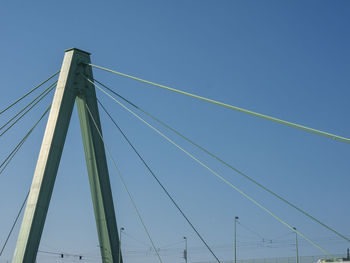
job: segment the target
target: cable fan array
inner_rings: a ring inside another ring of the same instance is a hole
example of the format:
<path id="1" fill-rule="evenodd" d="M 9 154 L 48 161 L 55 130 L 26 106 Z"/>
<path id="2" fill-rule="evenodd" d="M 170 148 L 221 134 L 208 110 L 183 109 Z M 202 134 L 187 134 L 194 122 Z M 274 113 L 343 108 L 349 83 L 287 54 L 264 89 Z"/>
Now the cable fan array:
<path id="1" fill-rule="evenodd" d="M 243 196 L 275 219 L 291 231 L 287 233 L 295 233 L 329 257 L 333 256 L 312 239 L 300 231 L 295 229 L 290 222 L 288 222 L 247 193 L 232 183 L 230 179 L 226 178 L 192 153 L 177 143 L 171 138 L 142 117 L 146 116 L 173 134 L 183 139 L 199 150 L 231 170 L 235 175 L 239 175 L 287 205 L 339 237 L 347 242 L 350 242 L 349 238 L 291 202 L 245 173 L 235 167 L 225 160 L 194 141 L 144 109 L 124 97 L 98 80 L 85 77 L 87 82 L 91 83 L 102 94 L 109 98 L 136 119 L 148 127 L 165 140 L 183 153 L 225 184 Z M 318 135 L 333 139 L 341 142 L 350 143 L 350 139 L 345 137 L 318 130 L 245 109 L 218 101 L 149 81 L 133 76 L 110 69 L 92 64 L 88 64 L 88 66 L 151 85 L 196 99 L 267 120 L 275 122 Z M 121 135 L 146 168 L 151 177 L 159 186 L 167 197 L 217 262 L 222 262 L 215 253 L 213 248 L 200 232 L 189 215 L 185 213 L 181 206 L 176 200 L 141 154 L 109 111 L 99 98 L 98 103 L 103 112 L 110 120 L 115 128 Z M 52 82 L 44 89 L 42 88 L 60 73 L 56 72 L 48 78 L 0 111 L 0 115 L 12 111 L 41 88 L 43 89 L 38 95 L 17 111 L 0 126 L 0 138 L 13 128 L 37 105 L 43 101 L 51 92 L 55 88 L 57 81 Z M 159 262 L 163 261 L 156 244 L 151 236 L 151 232 L 147 226 L 125 181 L 112 154 L 109 146 L 98 127 L 87 105 L 85 105 L 90 118 L 96 129 L 99 137 L 105 146 L 108 155 L 122 184 L 126 191 L 137 216 L 150 243 L 151 247 Z M 13 148 L 0 164 L 0 175 L 3 173 L 15 156 L 38 125 L 44 118 L 50 110 L 51 104 L 45 110 Z M 26 203 L 29 192 L 28 192 L 14 220 L 10 230 L 1 248 L 0 257 L 5 249 Z M 78 256 L 80 260 L 87 257 L 79 255 L 48 251 L 39 251 L 37 252 L 53 255 L 65 255 Z M 260 234 L 239 222 L 242 227 L 266 241 Z"/>

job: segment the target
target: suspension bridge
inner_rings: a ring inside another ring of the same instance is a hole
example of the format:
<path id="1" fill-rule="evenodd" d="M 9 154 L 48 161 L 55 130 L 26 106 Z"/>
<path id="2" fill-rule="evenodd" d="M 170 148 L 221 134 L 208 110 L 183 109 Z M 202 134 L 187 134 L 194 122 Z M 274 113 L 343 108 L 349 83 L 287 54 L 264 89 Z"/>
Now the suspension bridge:
<path id="1" fill-rule="evenodd" d="M 163 85 L 92 63 L 88 52 L 74 48 L 66 50 L 61 69 L 17 99 L 1 109 L 0 115 L 12 110 L 25 101 L 31 100 L 0 126 L 0 137 L 9 132 L 46 97 L 54 91 L 53 101 L 34 122 L 32 126 L 0 163 L 0 176 L 23 146 L 37 126 L 47 118 L 46 128 L 35 170 L 31 187 L 22 203 L 10 229 L 5 237 L 1 237 L 0 260 L 16 225 L 19 223 L 22 212 L 23 216 L 12 263 L 35 263 L 43 230 L 70 120 L 75 102 L 77 106 L 94 211 L 102 262 L 123 262 L 123 252 L 120 246 L 121 233 L 118 229 L 116 219 L 107 163 L 108 158 L 113 165 L 112 169 L 118 176 L 127 193 L 137 217 L 159 262 L 166 262 L 159 253 L 157 246 L 138 206 L 133 197 L 111 151 L 110 144 L 103 136 L 100 118 L 100 112 L 108 117 L 115 128 L 142 162 L 150 176 L 168 198 L 170 202 L 186 222 L 211 255 L 214 262 L 223 262 L 205 237 L 191 219 L 191 215 L 186 213 L 154 171 L 104 104 L 96 95 L 96 91 L 123 109 L 133 118 L 139 121 L 194 162 L 205 169 L 224 184 L 240 194 L 270 216 L 276 221 L 319 250 L 325 257 L 332 258 L 332 253 L 301 231 L 297 229 L 289 222 L 234 184 L 230 178 L 223 175 L 182 145 L 178 144 L 174 138 L 157 128 L 153 122 L 171 134 L 184 140 L 192 146 L 217 162 L 261 189 L 284 204 L 346 242 L 350 242 L 349 237 L 309 213 L 247 174 L 235 167 L 227 161 L 194 141 L 178 130 L 123 96 L 93 76 L 93 70 L 102 70 L 117 76 L 144 83 L 154 87 L 185 96 L 221 107 L 287 126 L 343 143 L 350 144 L 350 139 L 348 138 L 249 110 L 195 94 Z M 30 100 L 37 92 L 39 94 Z"/>

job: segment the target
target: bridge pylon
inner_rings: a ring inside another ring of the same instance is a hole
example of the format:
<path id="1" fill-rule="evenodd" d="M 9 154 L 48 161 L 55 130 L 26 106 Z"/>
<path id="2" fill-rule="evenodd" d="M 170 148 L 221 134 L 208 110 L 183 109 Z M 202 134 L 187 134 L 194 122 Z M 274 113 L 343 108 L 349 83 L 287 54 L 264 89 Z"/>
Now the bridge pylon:
<path id="1" fill-rule="evenodd" d="M 35 263 L 42 233 L 54 185 L 75 100 L 77 105 L 88 173 L 101 254 L 103 263 L 119 263 L 119 243 L 118 231 L 115 214 L 104 145 L 88 112 L 86 106 L 87 105 L 100 131 L 101 127 L 95 90 L 94 86 L 84 78 L 94 79 L 90 65 L 90 53 L 74 48 L 66 50 L 48 120 L 35 170 L 31 187 L 24 214 L 13 258 L 13 263 Z"/>

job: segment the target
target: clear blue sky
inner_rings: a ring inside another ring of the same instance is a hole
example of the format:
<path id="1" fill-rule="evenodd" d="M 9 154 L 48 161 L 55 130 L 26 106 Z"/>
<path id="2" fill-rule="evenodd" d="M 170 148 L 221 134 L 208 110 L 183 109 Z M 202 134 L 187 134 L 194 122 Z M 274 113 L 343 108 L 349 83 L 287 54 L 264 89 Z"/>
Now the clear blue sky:
<path id="1" fill-rule="evenodd" d="M 3 1 L 0 10 L 0 67 L 1 85 L 0 108 L 4 107 L 60 68 L 65 49 L 75 47 L 91 52 L 93 63 L 238 106 L 344 136 L 350 137 L 349 111 L 350 81 L 350 1 L 157 1 L 37 1 L 33 2 Z M 94 69 L 95 77 L 218 155 L 225 160 L 349 237 L 349 198 L 350 145 L 342 143 L 246 115 L 99 71 Z M 233 259 L 233 217 L 239 215 L 241 223 L 259 233 L 255 235 L 238 225 L 238 258 L 294 256 L 294 236 L 287 228 L 206 171 L 99 92 L 101 99 L 208 242 L 221 260 Z M 40 246 L 41 250 L 87 255 L 87 262 L 99 262 L 99 250 L 77 115 L 74 110 Z M 181 259 L 182 237 L 187 236 L 190 262 L 214 260 L 104 115 L 102 116 L 104 134 L 157 246 L 168 263 L 185 262 Z M 0 179 L 0 243 L 1 246 L 30 185 L 45 126 L 43 122 L 31 137 Z M 349 244 L 312 222 L 174 136 L 176 141 L 306 235 L 332 253 L 344 253 Z M 126 229 L 122 247 L 126 263 L 153 262 L 157 260 L 150 252 L 150 245 L 113 167 L 109 166 L 117 216 L 118 226 Z M 49 103 L 52 96 L 1 139 L 1 161 Z M 12 258 L 19 227 L 17 226 L 0 263 Z M 71 262 L 75 260 L 72 256 L 61 261 L 55 256 L 39 253 L 38 262 Z M 313 255 L 321 252 L 301 240 L 300 255 Z M 269 245 L 262 243 L 262 238 L 274 241 Z M 13 112 L 0 118 L 3 124 Z"/>

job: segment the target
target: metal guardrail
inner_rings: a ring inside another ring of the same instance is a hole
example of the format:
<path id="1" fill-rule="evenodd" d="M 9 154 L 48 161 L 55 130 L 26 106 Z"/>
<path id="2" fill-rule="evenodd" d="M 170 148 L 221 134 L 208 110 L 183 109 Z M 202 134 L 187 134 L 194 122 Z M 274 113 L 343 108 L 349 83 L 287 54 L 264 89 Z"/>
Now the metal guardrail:
<path id="1" fill-rule="evenodd" d="M 275 257 L 271 258 L 261 258 L 243 259 L 237 260 L 237 262 L 235 263 L 296 263 L 296 257 Z M 324 255 L 316 255 L 312 256 L 300 256 L 299 259 L 299 263 L 315 263 L 320 259 L 326 259 L 328 258 Z M 346 258 L 346 254 L 336 254 L 332 256 L 336 257 L 334 258 Z M 234 263 L 233 259 L 228 261 L 220 261 L 223 263 Z M 202 262 L 204 261 L 200 262 L 194 262 L 197 263 L 215 263 L 217 262 L 211 261 Z"/>

